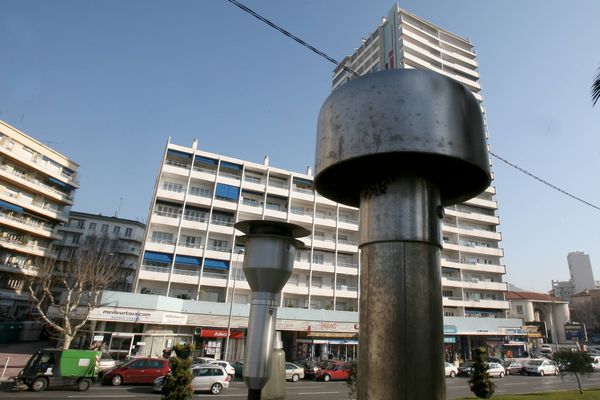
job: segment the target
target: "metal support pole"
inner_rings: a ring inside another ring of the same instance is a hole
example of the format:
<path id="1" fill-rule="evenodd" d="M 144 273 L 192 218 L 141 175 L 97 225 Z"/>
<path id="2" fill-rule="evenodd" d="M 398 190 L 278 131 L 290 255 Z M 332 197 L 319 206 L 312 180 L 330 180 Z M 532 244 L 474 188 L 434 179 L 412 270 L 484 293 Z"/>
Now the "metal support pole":
<path id="1" fill-rule="evenodd" d="M 4 367 L 3 370 L 2 374 L 0 378 L 4 378 L 6 370 L 10 361 L 10 357 L 7 357 L 7 359 Z"/>
<path id="2" fill-rule="evenodd" d="M 415 175 L 401 177 L 385 186 L 385 194 L 371 195 L 368 190 L 363 192 L 361 206 L 361 260 L 364 272 L 361 281 L 360 341 L 358 371 L 359 376 L 358 399 L 445 399 L 444 370 L 432 366 L 443 365 L 443 324 L 440 258 L 441 246 L 441 230 L 438 211 L 441 207 L 439 191 L 430 181 Z M 371 368 L 381 360 L 381 354 L 388 354 L 385 368 Z M 406 382 L 428 382 L 422 385 L 411 385 Z"/>
<path id="3" fill-rule="evenodd" d="M 243 252 L 243 250 L 238 250 L 237 253 L 235 268 L 234 266 L 232 273 L 233 277 L 233 281 L 232 294 L 231 293 L 229 312 L 227 326 L 227 338 L 226 336 L 224 355 L 225 360 L 229 360 L 228 356 L 229 342 L 230 341 L 231 325 L 232 311 L 235 293 L 236 285 L 236 280 L 237 282 L 236 276 L 238 269 L 239 261 L 239 257 Z"/>

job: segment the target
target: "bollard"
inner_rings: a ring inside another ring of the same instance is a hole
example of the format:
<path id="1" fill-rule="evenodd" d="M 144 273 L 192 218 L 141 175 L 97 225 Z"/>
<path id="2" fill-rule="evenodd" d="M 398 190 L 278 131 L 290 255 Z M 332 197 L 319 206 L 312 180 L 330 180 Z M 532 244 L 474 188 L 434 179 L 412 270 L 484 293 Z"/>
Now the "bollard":
<path id="1" fill-rule="evenodd" d="M 334 201 L 359 208 L 361 261 L 360 284 L 360 320 L 357 395 L 360 400 L 445 399 L 441 273 L 440 261 L 442 245 L 440 220 L 443 216 L 443 207 L 469 199 L 481 193 L 491 181 L 483 121 L 479 105 L 473 95 L 457 81 L 429 71 L 397 69 L 368 74 L 347 83 L 335 90 L 322 105 L 318 120 L 315 187 L 320 194 Z M 381 369 L 381 360 L 385 360 L 386 367 Z"/>
<path id="2" fill-rule="evenodd" d="M 311 232 L 297 225 L 275 221 L 253 220 L 238 222 L 233 226 L 247 235 L 238 238 L 238 243 L 245 245 L 245 253 L 243 269 L 252 292 L 245 352 L 243 375 L 244 380 L 248 388 L 248 400 L 259 400 L 261 396 L 261 391 L 269 379 L 271 371 L 271 361 L 273 350 L 277 309 L 280 299 L 280 292 L 292 273 L 296 249 L 304 247 L 303 243 L 294 238 L 306 236 Z"/>
<path id="3" fill-rule="evenodd" d="M 262 392 L 261 400 L 285 400 L 287 396 L 286 383 L 286 377 L 285 354 L 281 338 L 281 332 L 277 331 L 276 334 L 274 348 L 272 355 L 271 368 L 271 372 L 270 377 L 263 389 Z"/>

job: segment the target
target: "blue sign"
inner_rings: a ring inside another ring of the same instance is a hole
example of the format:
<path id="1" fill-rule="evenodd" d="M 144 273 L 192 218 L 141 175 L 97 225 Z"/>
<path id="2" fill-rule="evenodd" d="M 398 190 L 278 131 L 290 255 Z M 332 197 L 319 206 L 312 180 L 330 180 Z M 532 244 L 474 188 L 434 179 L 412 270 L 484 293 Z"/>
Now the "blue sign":
<path id="1" fill-rule="evenodd" d="M 444 324 L 443 329 L 444 334 L 456 334 L 457 332 L 457 327 L 453 325 L 445 325 Z"/>
<path id="2" fill-rule="evenodd" d="M 444 343 L 456 343 L 456 337 L 454 336 L 450 336 L 448 337 L 444 337 Z"/>
<path id="3" fill-rule="evenodd" d="M 564 327 L 566 340 L 570 340 L 583 342 L 587 341 L 587 336 L 586 331 L 585 324 L 578 323 L 576 324 L 565 324 Z"/>

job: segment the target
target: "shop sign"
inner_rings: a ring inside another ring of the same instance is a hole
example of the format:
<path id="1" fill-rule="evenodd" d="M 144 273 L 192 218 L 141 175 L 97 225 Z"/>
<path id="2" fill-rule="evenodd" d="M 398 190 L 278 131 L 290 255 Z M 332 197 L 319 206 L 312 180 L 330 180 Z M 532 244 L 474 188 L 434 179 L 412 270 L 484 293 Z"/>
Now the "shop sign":
<path id="1" fill-rule="evenodd" d="M 93 341 L 95 342 L 99 342 L 97 341 L 102 342 L 104 339 L 104 335 L 96 335 L 93 337 Z"/>
<path id="2" fill-rule="evenodd" d="M 309 337 L 313 337 L 334 338 L 344 338 L 346 337 L 351 338 L 356 336 L 357 335 L 353 333 L 341 332 L 332 332 L 316 331 L 312 331 L 312 330 L 306 334 Z"/>
<path id="3" fill-rule="evenodd" d="M 525 342 L 523 341 L 519 341 L 511 340 L 506 343 L 507 345 L 520 346 L 524 345 Z"/>
<path id="4" fill-rule="evenodd" d="M 146 311 L 130 309 L 109 308 L 105 307 L 101 307 L 90 310 L 90 319 L 95 320 L 101 320 L 114 321 L 143 323 L 154 322 L 159 323 L 163 322 L 163 311 Z"/>
<path id="5" fill-rule="evenodd" d="M 452 325 L 444 325 L 443 328 L 443 333 L 446 334 L 456 334 L 458 331 L 456 326 Z"/>
<path id="6" fill-rule="evenodd" d="M 529 321 L 524 323 L 523 329 L 527 331 L 527 336 L 530 338 L 543 338 L 547 337 L 546 323 L 542 321 Z"/>
<path id="7" fill-rule="evenodd" d="M 503 334 L 508 336 L 523 335 L 527 335 L 527 331 L 521 328 L 501 328 L 500 330 Z"/>
<path id="8" fill-rule="evenodd" d="M 581 341 L 587 341 L 587 337 L 585 324 L 577 323 L 570 324 L 564 324 L 565 336 L 566 340 Z"/>
<path id="9" fill-rule="evenodd" d="M 456 343 L 456 337 L 454 336 L 445 336 L 444 339 L 444 343 Z"/>
<path id="10" fill-rule="evenodd" d="M 358 323 L 338 322 L 322 322 L 302 320 L 280 320 L 278 319 L 276 323 L 276 330 L 295 331 L 301 331 L 336 332 L 350 332 L 354 334 L 358 332 Z"/>
<path id="11" fill-rule="evenodd" d="M 201 337 L 218 338 L 226 338 L 227 336 L 227 330 L 204 329 L 201 329 L 200 334 Z M 241 339 L 244 337 L 244 333 L 241 331 L 230 331 L 230 333 L 229 337 L 233 339 Z"/>
<path id="12" fill-rule="evenodd" d="M 183 325 L 187 324 L 187 315 L 169 312 L 164 312 L 163 315 L 162 322 L 168 324 Z"/>

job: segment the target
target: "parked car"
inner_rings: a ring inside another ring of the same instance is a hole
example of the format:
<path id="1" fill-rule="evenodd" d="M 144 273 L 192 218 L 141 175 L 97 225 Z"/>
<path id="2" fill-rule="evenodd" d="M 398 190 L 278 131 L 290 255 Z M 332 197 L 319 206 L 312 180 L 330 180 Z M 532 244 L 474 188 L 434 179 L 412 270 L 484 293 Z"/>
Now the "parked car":
<path id="1" fill-rule="evenodd" d="M 506 372 L 504 368 L 501 364 L 494 362 L 488 362 L 488 367 L 486 371 L 491 377 L 497 377 L 502 378 L 505 376 Z"/>
<path id="2" fill-rule="evenodd" d="M 207 364 L 203 364 L 206 365 L 218 365 L 222 367 L 232 379 L 233 378 L 235 377 L 235 369 L 229 362 L 220 360 L 218 361 L 212 361 Z"/>
<path id="3" fill-rule="evenodd" d="M 349 363 L 338 361 L 329 361 L 326 365 L 318 370 L 315 375 L 315 379 L 322 380 L 326 382 L 332 380 L 348 380 L 350 377 L 351 367 Z"/>
<path id="4" fill-rule="evenodd" d="M 218 361 L 213 358 L 205 357 L 195 357 L 193 361 L 193 365 L 200 365 L 205 364 L 216 361 Z"/>
<path id="5" fill-rule="evenodd" d="M 527 364 L 525 368 L 525 372 L 529 375 L 536 374 L 542 376 L 550 374 L 553 375 L 559 375 L 559 369 L 557 365 L 554 361 L 545 359 L 537 359 L 531 361 Z"/>
<path id="6" fill-rule="evenodd" d="M 243 371 L 244 361 L 240 361 L 237 361 L 231 364 L 233 367 L 235 371 L 235 375 L 240 376 L 244 375 L 243 374 Z"/>
<path id="7" fill-rule="evenodd" d="M 105 371 L 103 378 L 103 383 L 110 384 L 117 386 L 123 383 L 142 383 L 152 384 L 157 377 L 164 376 L 170 371 L 169 360 L 156 358 L 140 358 L 134 359 Z"/>
<path id="8" fill-rule="evenodd" d="M 103 353 L 98 361 L 97 366 L 98 371 L 101 372 L 114 367 L 119 363 L 114 359 L 107 353 Z"/>
<path id="9" fill-rule="evenodd" d="M 462 363 L 461 363 L 458 368 L 458 375 L 463 376 L 470 376 L 472 373 L 474 361 L 466 361 Z"/>
<path id="10" fill-rule="evenodd" d="M 447 376 L 451 378 L 453 378 L 458 375 L 458 368 L 454 365 L 447 362 L 445 362 L 445 376 Z"/>
<path id="11" fill-rule="evenodd" d="M 600 371 L 600 356 L 592 356 L 591 359 L 591 365 L 594 372 L 596 372 Z"/>
<path id="12" fill-rule="evenodd" d="M 211 393 L 216 395 L 221 393 L 224 388 L 228 388 L 231 378 L 223 367 L 213 364 L 205 364 L 205 365 L 193 367 L 192 370 L 193 379 L 190 385 L 192 391 L 210 391 Z M 153 390 L 156 392 L 162 393 L 162 391 L 166 377 L 162 376 L 154 380 L 153 385 Z"/>
<path id="13" fill-rule="evenodd" d="M 312 360 L 297 360 L 296 359 L 295 364 L 304 368 L 304 372 L 305 378 L 310 379 L 314 379 L 317 371 L 319 370 L 321 366 L 320 363 Z"/>
<path id="14" fill-rule="evenodd" d="M 301 367 L 295 364 L 288 362 L 285 363 L 286 375 L 286 380 L 290 380 L 296 383 L 299 379 L 303 379 L 305 375 L 304 372 L 304 368 Z"/>
<path id="15" fill-rule="evenodd" d="M 526 373 L 524 369 L 525 365 L 524 363 L 518 362 L 513 361 L 508 364 L 505 369 L 507 375 L 516 375 L 520 374 L 522 375 Z"/>

